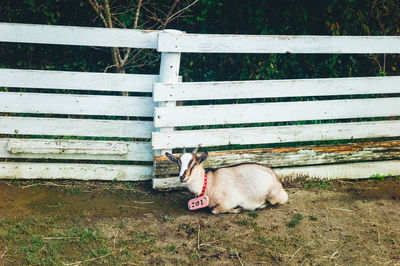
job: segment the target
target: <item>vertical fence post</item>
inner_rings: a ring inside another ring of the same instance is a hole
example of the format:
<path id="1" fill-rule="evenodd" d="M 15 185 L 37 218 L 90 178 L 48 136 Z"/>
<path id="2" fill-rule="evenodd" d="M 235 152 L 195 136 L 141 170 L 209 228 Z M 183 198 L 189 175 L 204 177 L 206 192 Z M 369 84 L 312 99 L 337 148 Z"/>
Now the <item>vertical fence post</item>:
<path id="1" fill-rule="evenodd" d="M 168 84 L 180 82 L 179 71 L 180 66 L 180 62 L 181 52 L 162 52 L 161 56 L 161 60 L 159 78 L 159 83 L 170 83 Z M 176 30 L 165 30 L 158 34 L 168 34 L 179 35 L 184 34 L 184 32 Z M 176 101 L 167 101 L 165 102 L 160 102 L 158 105 L 159 107 L 164 106 L 176 106 Z M 156 155 L 164 154 L 166 152 L 172 152 L 172 150 L 161 150 L 153 152 Z M 163 132 L 173 131 L 175 129 L 172 127 L 170 128 L 163 128 L 157 130 Z"/>

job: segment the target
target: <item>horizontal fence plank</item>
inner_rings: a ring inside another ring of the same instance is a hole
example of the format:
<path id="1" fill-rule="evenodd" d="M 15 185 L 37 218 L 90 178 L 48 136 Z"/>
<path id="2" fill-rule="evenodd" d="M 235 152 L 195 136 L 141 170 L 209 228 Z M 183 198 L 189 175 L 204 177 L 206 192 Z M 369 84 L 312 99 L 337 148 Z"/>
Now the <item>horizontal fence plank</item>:
<path id="1" fill-rule="evenodd" d="M 63 136 L 78 136 L 101 137 L 139 138 L 151 138 L 151 133 L 153 130 L 153 122 L 149 121 L 130 121 L 108 120 L 82 119 L 49 118 L 8 117 L 0 117 L 0 134 L 36 135 Z"/>
<path id="2" fill-rule="evenodd" d="M 382 141 L 380 142 L 368 142 L 337 145 L 316 145 L 292 147 L 270 148 L 221 151 L 210 151 L 207 159 L 202 166 L 206 167 L 218 167 L 242 163 L 259 163 L 267 165 L 270 167 L 280 167 L 313 165 L 324 164 L 343 163 L 400 159 L 400 141 Z M 178 168 L 176 164 L 172 163 L 164 156 L 154 156 L 154 176 L 178 175 Z"/>
<path id="3" fill-rule="evenodd" d="M 130 165 L 79 164 L 63 163 L 38 163 L 16 162 L 0 162 L 0 179 L 66 179 L 89 180 L 106 180 L 111 181 L 116 179 L 120 181 L 137 181 L 150 179 L 152 175 L 152 166 Z"/>
<path id="4" fill-rule="evenodd" d="M 400 175 L 400 160 L 395 160 L 391 161 L 371 162 L 354 163 L 344 164 L 310 166 L 298 167 L 294 167 L 275 169 L 274 170 L 280 180 L 294 180 L 297 178 L 317 179 L 322 180 L 331 179 L 329 180 L 338 179 L 363 179 L 371 177 L 371 175 L 379 174 L 385 176 L 391 175 L 393 176 Z M 186 185 L 181 183 L 178 177 L 172 177 L 168 178 L 153 178 L 153 188 L 157 190 L 166 190 L 180 188 L 186 188 Z"/>
<path id="5" fill-rule="evenodd" d="M 308 141 L 316 141 L 350 139 L 372 138 L 383 137 L 396 137 L 400 136 L 400 120 L 393 121 L 364 122 L 350 123 L 317 124 L 305 125 L 279 126 L 263 127 L 241 128 L 212 129 L 210 130 L 191 130 L 168 132 L 152 132 L 152 149 L 169 149 L 187 147 L 203 147 L 229 145 L 241 145 L 262 144 L 291 142 Z"/>
<path id="6" fill-rule="evenodd" d="M 136 142 L 114 141 L 96 141 L 78 140 L 56 139 L 17 139 L 5 138 L 0 140 L 0 158 L 51 159 L 86 160 L 111 160 L 120 161 L 124 160 L 135 161 L 153 161 L 153 155 L 150 142 Z"/>
<path id="7" fill-rule="evenodd" d="M 400 36 L 296 36 L 246 35 L 228 35 L 206 34 L 192 34 L 174 35 L 163 32 L 159 34 L 158 47 L 158 52 L 175 52 L 198 53 L 314 53 L 350 53 L 354 54 L 365 53 L 400 53 Z"/>
<path id="8" fill-rule="evenodd" d="M 109 116 L 132 116 L 153 117 L 154 109 L 154 103 L 152 97 L 139 97 L 117 96 L 93 95 L 59 94 L 33 93 L 5 92 L 0 92 L 0 112 L 19 113 L 50 114 L 94 115 Z"/>
<path id="9" fill-rule="evenodd" d="M 384 176 L 400 176 L 400 160 L 392 160 L 388 161 L 366 162 L 348 164 L 326 165 L 307 166 L 301 167 L 285 168 L 275 169 L 276 173 L 281 180 L 292 180 L 300 177 L 307 177 L 311 179 L 326 179 L 330 180 L 335 179 L 358 179 L 369 178 L 373 175 L 378 174 Z"/>
<path id="10" fill-rule="evenodd" d="M 2 22 L 0 25 L 0 42 L 38 43 L 43 44 L 73 45 L 90 46 L 113 47 L 149 48 L 153 49 L 157 48 L 157 39 L 158 31 L 139 30 L 129 29 L 120 29 L 68 26 L 29 24 L 6 23 Z"/>
<path id="11" fill-rule="evenodd" d="M 127 74 L 107 73 L 85 72 L 61 71 L 39 70 L 0 69 L 0 86 L 5 87 L 28 88 L 53 89 L 89 90 L 102 91 L 116 91 L 139 92 L 147 92 L 151 93 L 153 90 L 153 83 L 158 82 L 159 78 L 158 75 L 140 74 Z"/>
<path id="12" fill-rule="evenodd" d="M 238 104 L 208 105 L 196 106 L 161 107 L 155 108 L 155 127 L 171 127 L 184 126 L 230 124 L 253 123 L 278 122 L 290 121 L 336 119 L 376 117 L 396 116 L 400 116 L 400 98 L 377 98 L 373 99 L 332 100 L 268 103 Z"/>
<path id="13" fill-rule="evenodd" d="M 400 76 L 392 76 L 390 77 L 375 77 L 353 78 L 303 79 L 281 80 L 234 81 L 216 82 L 195 82 L 168 84 L 158 83 L 154 84 L 154 92 L 153 97 L 155 101 L 174 101 L 197 100 L 210 100 L 259 98 L 290 97 L 324 96 L 343 95 L 375 94 L 386 93 L 400 93 Z"/>

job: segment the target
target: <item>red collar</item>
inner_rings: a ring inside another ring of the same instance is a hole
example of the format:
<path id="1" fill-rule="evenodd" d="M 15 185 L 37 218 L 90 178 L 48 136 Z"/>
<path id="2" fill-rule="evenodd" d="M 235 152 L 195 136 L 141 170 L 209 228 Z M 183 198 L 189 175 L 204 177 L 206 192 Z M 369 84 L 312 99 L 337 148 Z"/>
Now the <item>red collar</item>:
<path id="1" fill-rule="evenodd" d="M 201 194 L 198 196 L 200 197 L 204 195 L 205 193 L 206 188 L 207 184 L 207 175 L 205 172 L 204 179 L 204 184 L 203 185 Z"/>

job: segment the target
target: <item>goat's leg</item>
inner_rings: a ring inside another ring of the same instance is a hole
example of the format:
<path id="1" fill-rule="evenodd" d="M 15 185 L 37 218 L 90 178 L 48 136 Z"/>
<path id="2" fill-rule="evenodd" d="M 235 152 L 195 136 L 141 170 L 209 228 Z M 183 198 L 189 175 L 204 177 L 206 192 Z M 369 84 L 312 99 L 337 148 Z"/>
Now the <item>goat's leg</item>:
<path id="1" fill-rule="evenodd" d="M 211 212 L 214 214 L 229 213 L 233 213 L 235 214 L 240 213 L 240 208 L 230 208 L 232 209 L 226 208 L 227 207 L 221 205 L 217 205 L 217 206 L 213 208 Z"/>

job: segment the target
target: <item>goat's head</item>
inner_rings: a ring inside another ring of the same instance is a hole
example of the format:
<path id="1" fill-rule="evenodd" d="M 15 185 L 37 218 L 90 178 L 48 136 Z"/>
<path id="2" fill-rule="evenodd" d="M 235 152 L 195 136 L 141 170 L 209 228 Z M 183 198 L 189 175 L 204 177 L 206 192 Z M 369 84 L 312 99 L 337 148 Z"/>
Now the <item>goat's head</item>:
<path id="1" fill-rule="evenodd" d="M 193 181 L 197 176 L 200 176 L 201 170 L 202 168 L 200 164 L 207 159 L 208 154 L 209 153 L 205 152 L 198 157 L 197 157 L 196 153 L 199 148 L 195 148 L 191 153 L 187 153 L 184 147 L 182 154 L 178 157 L 176 157 L 171 154 L 167 152 L 165 154 L 169 160 L 178 164 L 179 168 L 179 178 L 182 183 L 189 183 Z"/>

